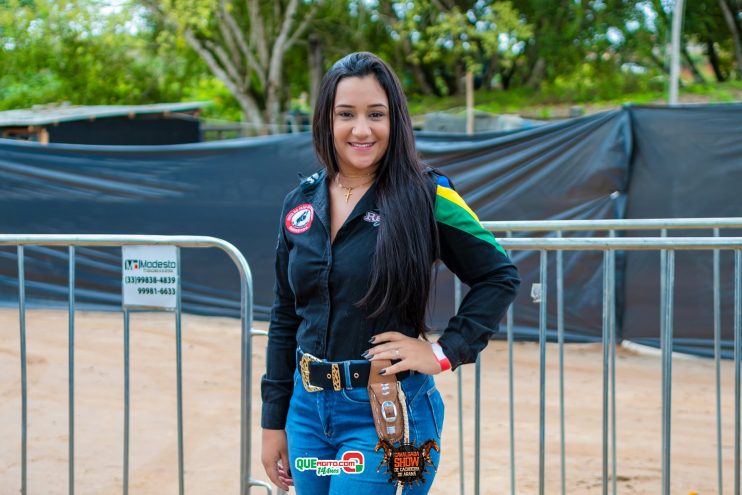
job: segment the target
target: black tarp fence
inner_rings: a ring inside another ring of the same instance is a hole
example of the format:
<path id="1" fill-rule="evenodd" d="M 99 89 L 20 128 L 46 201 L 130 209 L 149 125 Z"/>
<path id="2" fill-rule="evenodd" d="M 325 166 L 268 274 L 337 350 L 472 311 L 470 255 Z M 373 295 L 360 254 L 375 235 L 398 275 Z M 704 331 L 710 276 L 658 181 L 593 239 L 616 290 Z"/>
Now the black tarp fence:
<path id="1" fill-rule="evenodd" d="M 518 132 L 480 134 L 472 136 L 418 132 L 416 144 L 426 163 L 450 175 L 457 189 L 483 220 L 605 219 L 742 216 L 742 104 L 666 107 L 632 106 Z M 256 318 L 266 318 L 272 300 L 274 247 L 281 206 L 285 194 L 298 183 L 298 174 L 308 175 L 319 168 L 308 133 L 171 146 L 81 146 L 0 140 L 0 233 L 39 233 L 209 235 L 230 241 L 244 253 L 251 267 L 255 290 Z M 619 337 L 653 344 L 659 335 L 659 253 L 629 252 L 618 257 L 617 278 Z M 713 334 L 711 252 L 682 252 L 677 255 L 675 333 L 679 348 L 703 354 Z M 205 315 L 238 316 L 238 276 L 225 254 L 210 250 L 183 250 L 183 310 Z M 596 340 L 601 334 L 602 254 L 597 252 L 564 252 L 566 332 L 570 340 Z M 86 309 L 118 309 L 120 305 L 120 249 L 77 248 L 77 306 Z M 67 295 L 67 252 L 63 249 L 31 247 L 26 248 L 27 299 L 30 305 L 64 305 Z M 538 308 L 530 299 L 530 285 L 538 279 L 538 253 L 516 251 L 513 256 L 523 276 L 523 287 L 515 306 L 516 336 L 531 339 L 538 324 Z M 17 260 L 14 248 L 0 248 L 0 305 L 17 305 Z M 722 336 L 726 348 L 732 348 L 732 254 L 722 252 Z M 450 273 L 440 270 L 430 322 L 440 329 L 453 311 L 453 285 Z M 549 328 L 555 329 L 556 311 L 553 296 L 549 305 Z M 682 235 L 711 235 L 705 231 L 684 231 Z M 618 235 L 659 235 L 652 232 L 627 232 Z M 573 235 L 604 236 L 606 232 L 585 232 Z M 552 268 L 549 285 L 556 284 Z M 741 235 L 732 230 L 721 235 Z"/>

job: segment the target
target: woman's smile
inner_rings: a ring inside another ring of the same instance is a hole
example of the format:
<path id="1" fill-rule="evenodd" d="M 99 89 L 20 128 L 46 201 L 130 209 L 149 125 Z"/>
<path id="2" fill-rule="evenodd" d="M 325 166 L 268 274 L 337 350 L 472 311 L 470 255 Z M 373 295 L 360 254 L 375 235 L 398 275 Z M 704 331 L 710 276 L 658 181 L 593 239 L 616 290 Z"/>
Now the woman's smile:
<path id="1" fill-rule="evenodd" d="M 372 149 L 375 143 L 349 143 L 352 149 L 357 152 L 362 153 L 366 153 L 372 151 Z"/>

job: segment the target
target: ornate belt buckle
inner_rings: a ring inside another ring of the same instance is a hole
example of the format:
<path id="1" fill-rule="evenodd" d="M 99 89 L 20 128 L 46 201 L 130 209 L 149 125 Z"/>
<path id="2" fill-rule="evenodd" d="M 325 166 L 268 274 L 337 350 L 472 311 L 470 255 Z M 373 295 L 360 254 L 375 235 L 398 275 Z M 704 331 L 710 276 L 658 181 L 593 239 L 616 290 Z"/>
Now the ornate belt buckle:
<path id="1" fill-rule="evenodd" d="M 310 384 L 310 377 L 309 368 L 310 362 L 320 362 L 322 361 L 318 358 L 308 353 L 304 353 L 301 358 L 300 363 L 300 370 L 302 381 L 304 388 L 307 392 L 316 392 L 324 389 Z"/>

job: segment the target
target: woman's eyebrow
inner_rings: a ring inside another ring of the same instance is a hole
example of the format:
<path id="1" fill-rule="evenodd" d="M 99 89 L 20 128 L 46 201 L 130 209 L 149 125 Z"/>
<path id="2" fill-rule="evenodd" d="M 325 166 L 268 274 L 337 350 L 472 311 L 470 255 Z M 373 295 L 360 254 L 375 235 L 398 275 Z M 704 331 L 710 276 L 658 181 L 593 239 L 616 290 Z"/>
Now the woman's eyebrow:
<path id="1" fill-rule="evenodd" d="M 350 104 L 344 104 L 343 103 L 335 105 L 335 108 L 355 108 L 355 106 Z M 383 103 L 376 103 L 368 105 L 368 107 L 380 107 L 387 108 L 387 105 Z"/>

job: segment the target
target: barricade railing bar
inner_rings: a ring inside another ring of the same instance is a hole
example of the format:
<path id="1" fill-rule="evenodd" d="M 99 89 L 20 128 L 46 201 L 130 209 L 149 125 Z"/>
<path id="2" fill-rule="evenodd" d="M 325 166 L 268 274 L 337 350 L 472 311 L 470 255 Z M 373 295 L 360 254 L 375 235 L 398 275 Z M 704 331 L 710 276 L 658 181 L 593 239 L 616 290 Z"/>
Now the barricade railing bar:
<path id="1" fill-rule="evenodd" d="M 559 360 L 561 491 L 566 493 L 563 346 L 564 342 L 563 295 L 563 278 L 560 255 L 562 251 L 603 251 L 602 347 L 603 357 L 602 493 L 607 494 L 610 480 L 612 494 L 617 492 L 615 378 L 616 327 L 615 300 L 615 251 L 660 251 L 661 263 L 660 337 L 662 358 L 662 494 L 670 494 L 671 454 L 673 312 L 675 250 L 712 250 L 714 254 L 714 329 L 716 368 L 717 446 L 717 463 L 718 493 L 722 495 L 721 424 L 719 350 L 720 328 L 718 282 L 719 250 L 734 250 L 734 389 L 735 393 L 734 420 L 734 494 L 740 495 L 740 358 L 742 354 L 742 288 L 742 237 L 719 237 L 719 228 L 742 228 L 742 218 L 728 219 L 671 219 L 525 222 L 482 222 L 490 231 L 507 231 L 507 237 L 499 239 L 504 248 L 511 251 L 540 251 L 539 360 L 539 493 L 543 495 L 545 488 L 545 389 L 547 279 L 547 251 L 555 251 L 557 255 L 557 309 Z M 516 494 L 515 460 L 513 360 L 513 311 L 511 306 L 507 314 L 509 424 L 510 428 L 510 465 L 511 493 Z M 595 231 L 600 230 L 622 230 L 660 229 L 663 237 L 613 237 L 589 238 L 564 238 L 561 231 Z M 480 416 L 480 363 L 478 359 L 475 371 L 475 436 L 474 492 L 479 495 L 479 439 L 481 435 Z M 693 229 L 713 229 L 714 237 L 667 237 L 667 229 Z M 531 238 L 511 238 L 511 231 L 555 231 L 557 237 Z M 463 451 L 460 439 L 460 492 L 464 494 Z M 456 280 L 455 293 L 458 306 L 461 293 L 460 282 Z M 463 438 L 462 421 L 459 417 L 459 438 Z M 459 402 L 462 394 L 459 368 Z"/>
<path id="2" fill-rule="evenodd" d="M 522 222 L 482 222 L 489 230 L 508 233 L 500 241 L 504 248 L 513 251 L 539 251 L 541 294 L 539 313 L 539 494 L 545 491 L 545 382 L 548 251 L 556 251 L 559 361 L 561 487 L 564 494 L 566 485 L 565 458 L 563 352 L 564 339 L 562 251 L 603 251 L 603 416 L 602 447 L 603 493 L 607 494 L 610 479 L 612 492 L 616 494 L 615 329 L 615 252 L 629 250 L 661 251 L 661 282 L 662 422 L 662 494 L 670 494 L 672 393 L 673 305 L 675 250 L 712 250 L 714 255 L 714 328 L 717 388 L 717 456 L 719 495 L 722 491 L 721 424 L 719 352 L 720 331 L 719 274 L 719 250 L 734 250 L 734 494 L 740 495 L 740 364 L 742 351 L 742 237 L 719 237 L 719 228 L 742 228 L 742 219 L 673 219 Z M 252 330 L 252 281 L 249 267 L 243 255 L 229 243 L 218 238 L 187 236 L 85 235 L 0 235 L 0 246 L 17 246 L 21 374 L 21 494 L 27 494 L 27 429 L 26 306 L 24 259 L 24 246 L 48 246 L 67 247 L 69 259 L 69 391 L 69 493 L 74 494 L 74 406 L 75 246 L 116 247 L 131 245 L 172 245 L 181 248 L 217 248 L 227 253 L 239 270 L 241 291 L 241 383 L 240 494 L 249 493 L 251 486 L 260 486 L 272 493 L 271 484 L 250 477 L 251 458 L 252 336 L 265 336 L 268 332 Z M 178 450 L 179 493 L 185 492 L 182 417 L 182 370 L 179 287 L 176 311 Z M 515 493 L 515 460 L 513 358 L 513 307 L 507 312 L 511 493 Z M 124 309 L 125 393 L 124 430 L 124 494 L 128 491 L 129 310 Z M 474 492 L 480 493 L 481 383 L 481 363 L 478 359 L 475 368 L 475 463 Z M 562 231 L 601 231 L 660 229 L 662 238 L 641 237 L 563 238 Z M 464 494 L 462 379 L 458 370 L 459 412 L 460 492 Z M 667 237 L 667 229 L 713 229 L 714 237 Z M 511 238 L 514 231 L 556 231 L 557 238 Z M 457 308 L 461 298 L 461 287 L 457 280 L 455 293 Z"/>
<path id="3" fill-rule="evenodd" d="M 713 229 L 742 228 L 742 217 L 736 218 L 671 218 L 649 219 L 622 219 L 600 220 L 555 220 L 533 221 L 484 221 L 480 223 L 487 229 L 494 232 L 512 232 L 519 231 L 523 232 L 552 231 L 602 231 L 643 230 L 682 229 Z"/>
<path id="4" fill-rule="evenodd" d="M 69 429 L 68 452 L 68 493 L 73 495 L 75 488 L 75 391 L 74 380 L 75 338 L 75 248 L 79 246 L 100 247 L 144 246 L 168 245 L 176 247 L 178 277 L 177 282 L 175 316 L 178 459 L 178 487 L 181 495 L 185 493 L 184 467 L 182 362 L 180 248 L 216 248 L 226 253 L 238 269 L 240 280 L 241 355 L 240 454 L 240 475 L 239 486 L 240 494 L 247 494 L 253 486 L 263 487 L 270 494 L 274 491 L 269 483 L 251 478 L 251 464 L 252 336 L 267 336 L 266 331 L 252 329 L 253 311 L 253 288 L 250 267 L 241 252 L 229 242 L 213 237 L 197 236 L 117 235 L 14 235 L 0 234 L 0 246 L 15 246 L 17 251 L 21 377 L 21 494 L 26 495 L 28 491 L 28 416 L 27 412 L 28 400 L 26 338 L 25 246 L 67 247 L 69 262 L 68 291 L 68 359 L 69 363 L 68 386 Z M 129 328 L 130 314 L 135 309 L 123 308 L 124 330 L 124 420 L 123 443 L 123 494 L 128 495 L 129 465 L 129 430 L 130 426 L 129 405 Z"/>

